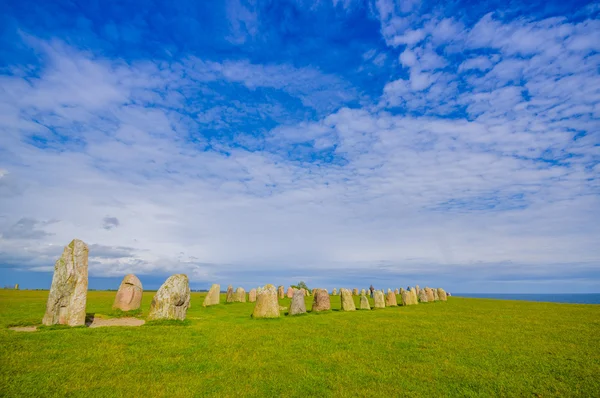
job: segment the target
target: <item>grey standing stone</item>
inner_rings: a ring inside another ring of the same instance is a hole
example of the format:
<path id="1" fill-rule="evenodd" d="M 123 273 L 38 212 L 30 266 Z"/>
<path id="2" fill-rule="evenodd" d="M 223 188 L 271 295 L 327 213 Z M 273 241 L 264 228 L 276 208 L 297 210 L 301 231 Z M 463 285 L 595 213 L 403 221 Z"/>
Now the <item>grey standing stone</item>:
<path id="1" fill-rule="evenodd" d="M 374 293 L 374 308 L 385 308 L 385 301 L 383 292 L 380 290 L 376 290 Z"/>
<path id="2" fill-rule="evenodd" d="M 256 298 L 257 292 L 255 288 L 254 288 L 250 290 L 249 295 L 248 301 L 251 302 L 255 302 L 256 300 Z"/>
<path id="3" fill-rule="evenodd" d="M 338 293 L 337 289 L 335 287 L 332 292 L 332 295 L 336 296 Z"/>
<path id="4" fill-rule="evenodd" d="M 268 284 L 263 287 L 259 287 L 257 290 L 257 298 L 255 306 L 253 311 L 252 318 L 276 318 L 280 316 L 278 300 L 276 287 L 272 284 Z M 304 296 L 304 292 L 300 293 Z"/>
<path id="5" fill-rule="evenodd" d="M 348 289 L 342 289 L 340 290 L 341 300 L 341 310 L 344 311 L 355 311 L 356 307 L 353 299 L 352 294 Z"/>
<path id="6" fill-rule="evenodd" d="M 234 292 L 232 285 L 229 285 L 227 289 L 226 296 L 226 302 L 228 303 L 232 303 L 235 301 Z"/>
<path id="7" fill-rule="evenodd" d="M 169 277 L 158 290 L 153 299 L 148 317 L 149 320 L 159 320 L 164 319 L 185 320 L 190 303 L 190 295 L 189 280 L 186 274 L 177 274 Z"/>
<path id="8" fill-rule="evenodd" d="M 371 309 L 370 306 L 368 299 L 365 295 L 361 295 L 360 300 L 360 308 L 361 310 L 365 309 L 369 310 Z"/>
<path id="9" fill-rule="evenodd" d="M 428 298 L 427 294 L 426 289 L 420 289 L 419 294 L 419 299 L 421 303 L 426 303 L 428 302 Z"/>
<path id="10" fill-rule="evenodd" d="M 306 310 L 305 297 L 301 291 L 300 290 L 296 290 L 292 298 L 290 306 L 289 315 L 297 315 L 306 313 Z"/>

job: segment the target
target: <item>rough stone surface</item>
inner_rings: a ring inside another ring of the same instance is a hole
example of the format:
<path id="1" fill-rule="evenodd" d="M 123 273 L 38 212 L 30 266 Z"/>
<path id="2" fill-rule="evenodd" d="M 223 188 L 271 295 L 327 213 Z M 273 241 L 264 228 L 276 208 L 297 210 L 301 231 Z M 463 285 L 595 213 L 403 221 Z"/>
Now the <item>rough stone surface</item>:
<path id="1" fill-rule="evenodd" d="M 428 302 L 428 297 L 425 289 L 420 289 L 419 294 L 419 298 L 420 302 L 424 303 Z"/>
<path id="2" fill-rule="evenodd" d="M 338 293 L 337 289 L 335 287 L 332 292 L 332 295 L 337 295 Z"/>
<path id="3" fill-rule="evenodd" d="M 411 288 L 410 291 L 409 291 L 412 296 L 412 301 L 414 305 L 418 304 L 418 298 L 417 293 L 415 288 Z"/>
<path id="4" fill-rule="evenodd" d="M 236 302 L 240 302 L 245 303 L 246 301 L 246 294 L 245 290 L 241 287 L 238 287 L 234 295 L 234 301 Z"/>
<path id="5" fill-rule="evenodd" d="M 420 293 L 420 291 L 421 290 L 419 286 L 419 285 L 416 285 L 415 288 L 417 295 L 418 297 Z"/>
<path id="6" fill-rule="evenodd" d="M 218 305 L 220 302 L 220 285 L 218 284 L 213 284 L 210 289 L 205 298 L 203 304 L 204 307 L 215 305 Z"/>
<path id="7" fill-rule="evenodd" d="M 128 274 L 123 279 L 117 292 L 112 309 L 119 309 L 123 311 L 127 311 L 136 310 L 140 308 L 143 290 L 141 281 L 133 274 Z"/>
<path id="8" fill-rule="evenodd" d="M 414 292 L 413 294 L 414 290 L 408 291 L 404 290 L 401 295 L 402 303 L 403 306 L 414 305 L 418 304 L 415 293 Z"/>
<path id="9" fill-rule="evenodd" d="M 277 291 L 274 285 L 268 284 L 263 287 L 258 288 L 257 293 L 257 298 L 255 306 L 252 314 L 253 318 L 276 318 L 280 316 L 280 311 L 278 302 Z M 300 293 L 304 296 L 304 292 Z"/>
<path id="10" fill-rule="evenodd" d="M 285 293 L 284 286 L 278 286 L 278 297 L 279 299 L 283 299 L 285 297 Z"/>
<path id="11" fill-rule="evenodd" d="M 379 290 L 376 290 L 374 293 L 374 308 L 385 308 L 385 301 L 383 292 Z"/>
<path id="12" fill-rule="evenodd" d="M 427 296 L 427 300 L 428 302 L 432 302 L 435 301 L 434 294 L 432 289 L 428 287 L 426 287 L 425 290 Z"/>
<path id="13" fill-rule="evenodd" d="M 43 325 L 64 324 L 71 326 L 80 326 L 85 324 L 88 281 L 88 258 L 89 250 L 87 245 L 82 240 L 74 239 L 69 245 L 65 247 L 61 257 L 55 264 L 53 279 L 47 302 L 47 306 L 45 314 L 42 321 Z"/>
<path id="14" fill-rule="evenodd" d="M 290 306 L 289 315 L 297 315 L 306 313 L 305 297 L 302 293 L 302 292 L 298 290 L 294 293 Z"/>
<path id="15" fill-rule="evenodd" d="M 312 310 L 314 312 L 326 311 L 331 309 L 330 297 L 327 291 L 323 289 L 316 289 L 316 293 L 315 291 L 314 296 Z"/>
<path id="16" fill-rule="evenodd" d="M 233 303 L 234 301 L 234 293 L 233 286 L 231 285 L 229 285 L 227 289 L 226 296 L 226 302 L 229 303 Z"/>
<path id="17" fill-rule="evenodd" d="M 401 292 L 397 289 L 395 289 L 394 292 L 395 295 L 399 295 L 400 293 Z M 403 288 L 402 290 L 404 290 Z"/>
<path id="18" fill-rule="evenodd" d="M 356 288 L 355 287 L 352 291 L 352 295 L 354 296 L 358 296 L 358 289 Z"/>
<path id="19" fill-rule="evenodd" d="M 185 320 L 190 303 L 190 295 L 189 280 L 186 274 L 177 274 L 169 277 L 158 290 L 153 299 L 148 317 L 149 320 L 171 319 L 178 320 Z"/>
<path id="20" fill-rule="evenodd" d="M 439 299 L 438 290 L 435 288 L 432 289 L 434 297 L 434 301 L 438 301 Z"/>
<path id="21" fill-rule="evenodd" d="M 447 295 L 444 289 L 440 288 L 437 289 L 438 296 L 440 301 L 447 301 Z"/>
<path id="22" fill-rule="evenodd" d="M 289 298 L 293 298 L 294 293 L 295 289 L 290 286 L 287 291 L 287 297 Z"/>
<path id="23" fill-rule="evenodd" d="M 365 295 L 361 295 L 360 300 L 360 307 L 361 311 L 363 309 L 371 310 L 370 305 L 368 299 Z"/>
<path id="24" fill-rule="evenodd" d="M 366 294 L 366 290 L 365 289 L 361 289 L 361 293 L 360 291 L 361 296 L 367 295 Z"/>
<path id="25" fill-rule="evenodd" d="M 307 290 L 303 288 L 299 289 L 302 291 L 305 296 L 308 296 L 309 294 Z"/>
<path id="26" fill-rule="evenodd" d="M 256 297 L 257 293 L 255 288 L 254 288 L 250 290 L 248 300 L 250 302 L 254 302 L 256 301 Z"/>
<path id="27" fill-rule="evenodd" d="M 356 307 L 351 293 L 348 289 L 342 289 L 340 290 L 341 300 L 341 310 L 344 311 L 355 311 Z"/>
<path id="28" fill-rule="evenodd" d="M 397 301 L 396 296 L 394 292 L 390 291 L 386 296 L 386 306 L 397 306 Z"/>

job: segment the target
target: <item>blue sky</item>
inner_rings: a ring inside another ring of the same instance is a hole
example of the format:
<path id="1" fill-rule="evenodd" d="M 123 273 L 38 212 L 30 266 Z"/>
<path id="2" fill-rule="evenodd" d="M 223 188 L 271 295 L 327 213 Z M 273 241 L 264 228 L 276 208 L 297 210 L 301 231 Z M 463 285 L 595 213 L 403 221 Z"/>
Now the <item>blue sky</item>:
<path id="1" fill-rule="evenodd" d="M 382 288 L 421 284 L 465 292 L 600 292 L 600 2 L 512 2 L 324 1 L 235 1 L 215 2 L 24 2 L 6 1 L 0 5 L 0 282 L 29 288 L 49 288 L 53 263 L 74 236 L 90 244 L 90 288 L 115 288 L 124 274 L 134 271 L 148 288 L 156 288 L 171 273 L 187 272 L 193 288 L 232 284 L 249 288 L 266 283 L 291 284 L 304 279 L 310 286 L 349 287 L 374 284 Z"/>

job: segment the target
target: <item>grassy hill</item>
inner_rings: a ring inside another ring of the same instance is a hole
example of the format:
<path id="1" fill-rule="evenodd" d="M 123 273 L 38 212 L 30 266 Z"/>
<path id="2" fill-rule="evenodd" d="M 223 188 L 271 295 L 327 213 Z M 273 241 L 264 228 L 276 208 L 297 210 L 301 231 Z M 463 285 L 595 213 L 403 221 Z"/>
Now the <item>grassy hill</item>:
<path id="1" fill-rule="evenodd" d="M 251 320 L 252 303 L 221 304 L 215 307 L 202 308 L 204 293 L 193 293 L 187 324 L 183 326 L 147 326 L 124 328 L 47 328 L 29 334 L 6 329 L 12 325 L 39 324 L 44 313 L 47 291 L 0 291 L 0 396 L 130 396 L 134 397 L 221 396 L 276 396 L 297 397 L 348 396 L 390 397 L 403 396 L 598 396 L 600 389 L 600 306 L 506 301 L 450 297 L 449 301 L 350 313 L 336 311 L 270 320 Z M 115 292 L 90 291 L 86 310 L 99 316 L 110 314 Z M 142 317 L 147 314 L 153 294 L 148 292 L 143 297 Z M 339 309 L 339 297 L 332 297 L 332 308 Z M 312 297 L 307 297 L 307 307 L 310 311 Z M 287 307 L 290 300 L 284 299 L 280 304 Z"/>

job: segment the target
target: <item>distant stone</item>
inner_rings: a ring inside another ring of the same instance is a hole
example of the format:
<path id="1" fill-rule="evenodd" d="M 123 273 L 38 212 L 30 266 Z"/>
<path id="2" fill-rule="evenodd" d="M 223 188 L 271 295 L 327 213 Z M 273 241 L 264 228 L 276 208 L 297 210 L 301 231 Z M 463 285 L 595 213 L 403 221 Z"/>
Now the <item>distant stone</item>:
<path id="1" fill-rule="evenodd" d="M 316 293 L 315 291 L 314 296 L 312 310 L 314 312 L 326 311 L 331 309 L 330 298 L 328 292 L 324 289 L 316 289 Z"/>
<path id="2" fill-rule="evenodd" d="M 437 291 L 439 300 L 442 301 L 447 301 L 447 295 L 444 289 L 440 288 L 438 288 Z"/>
<path id="3" fill-rule="evenodd" d="M 385 301 L 383 292 L 380 290 L 376 290 L 374 293 L 374 308 L 385 308 Z"/>
<path id="4" fill-rule="evenodd" d="M 363 296 L 366 295 L 366 290 L 365 289 L 361 289 L 361 293 L 359 293 Z"/>
<path id="5" fill-rule="evenodd" d="M 438 290 L 435 288 L 433 288 L 434 301 L 439 301 L 439 299 Z"/>
<path id="6" fill-rule="evenodd" d="M 412 301 L 413 305 L 417 305 L 418 303 L 418 298 L 417 293 L 415 288 L 411 288 L 409 291 L 412 297 Z"/>
<path id="7" fill-rule="evenodd" d="M 386 296 L 386 306 L 397 306 L 397 301 L 396 296 L 394 292 L 390 291 Z"/>
<path id="8" fill-rule="evenodd" d="M 338 292 L 336 288 L 334 288 L 332 292 L 332 295 L 337 296 Z"/>
<path id="9" fill-rule="evenodd" d="M 434 294 L 432 289 L 428 287 L 425 287 L 425 291 L 427 296 L 427 300 L 428 302 L 432 302 L 436 300 L 435 299 Z"/>
<path id="10" fill-rule="evenodd" d="M 395 295 L 399 295 L 400 293 L 398 289 L 395 289 L 394 292 Z"/>
<path id="11" fill-rule="evenodd" d="M 370 305 L 367 297 L 363 294 L 360 298 L 360 307 L 361 311 L 363 309 L 371 310 Z"/>
<path id="12" fill-rule="evenodd" d="M 234 295 L 234 301 L 236 302 L 240 302 L 245 303 L 246 301 L 246 294 L 245 290 L 241 287 L 238 287 Z"/>
<path id="13" fill-rule="evenodd" d="M 294 293 L 295 289 L 290 286 L 287 291 L 287 297 L 289 298 L 293 298 Z"/>
<path id="14" fill-rule="evenodd" d="M 128 311 L 140 309 L 143 290 L 141 281 L 133 274 L 128 274 L 123 279 L 117 292 L 112 309 L 118 309 L 122 311 Z"/>
<path id="15" fill-rule="evenodd" d="M 305 297 L 302 293 L 302 292 L 298 290 L 294 293 L 290 306 L 289 315 L 297 315 L 306 313 Z"/>
<path id="16" fill-rule="evenodd" d="M 351 293 L 348 289 L 342 289 L 340 290 L 341 300 L 341 310 L 344 311 L 355 311 L 356 307 Z"/>
<path id="17" fill-rule="evenodd" d="M 190 303 L 190 295 L 189 280 L 186 274 L 177 274 L 169 277 L 158 290 L 151 303 L 150 312 L 148 316 L 149 320 L 169 319 L 180 320 L 185 320 Z"/>
<path id="18" fill-rule="evenodd" d="M 417 304 L 416 297 L 413 293 L 412 291 L 408 291 L 404 290 L 401 295 L 402 303 L 403 306 L 415 305 Z"/>
<path id="19" fill-rule="evenodd" d="M 416 285 L 415 288 L 417 295 L 418 297 L 420 293 L 420 289 L 419 285 Z"/>
<path id="20" fill-rule="evenodd" d="M 231 285 L 229 285 L 227 289 L 226 296 L 226 303 L 233 303 L 235 299 L 234 294 L 233 286 Z"/>
<path id="21" fill-rule="evenodd" d="M 203 304 L 204 307 L 215 305 L 218 305 L 220 302 L 220 285 L 218 284 L 213 284 L 210 289 L 205 298 Z"/>
<path id="22" fill-rule="evenodd" d="M 425 289 L 420 289 L 419 294 L 419 298 L 420 302 L 424 303 L 428 302 L 428 297 Z"/>
<path id="23" fill-rule="evenodd" d="M 17 290 L 19 290 L 19 284 L 15 284 L 15 285 L 14 289 Z"/>
<path id="24" fill-rule="evenodd" d="M 71 326 L 80 326 L 85 324 L 88 283 L 88 256 L 89 252 L 88 247 L 82 240 L 74 239 L 69 245 L 64 248 L 61 258 L 55 264 L 53 279 L 48 298 L 46 311 L 42 321 L 43 325 L 63 324 Z"/>
<path id="25" fill-rule="evenodd" d="M 250 302 L 255 302 L 256 300 L 256 289 L 254 288 L 250 290 L 248 300 Z"/>
<path id="26" fill-rule="evenodd" d="M 358 296 L 358 289 L 356 288 L 355 287 L 352 291 L 352 295 L 354 296 Z"/>
<path id="27" fill-rule="evenodd" d="M 284 286 L 278 286 L 278 297 L 279 299 L 283 299 L 285 297 L 285 293 Z"/>
<path id="28" fill-rule="evenodd" d="M 302 288 L 299 290 L 303 291 L 304 295 L 307 296 L 309 295 L 308 291 L 306 289 Z"/>
<path id="29" fill-rule="evenodd" d="M 257 293 L 257 298 L 255 306 L 253 311 L 252 318 L 276 318 L 280 316 L 280 313 L 276 288 L 272 284 L 268 284 L 263 287 L 258 288 Z"/>

